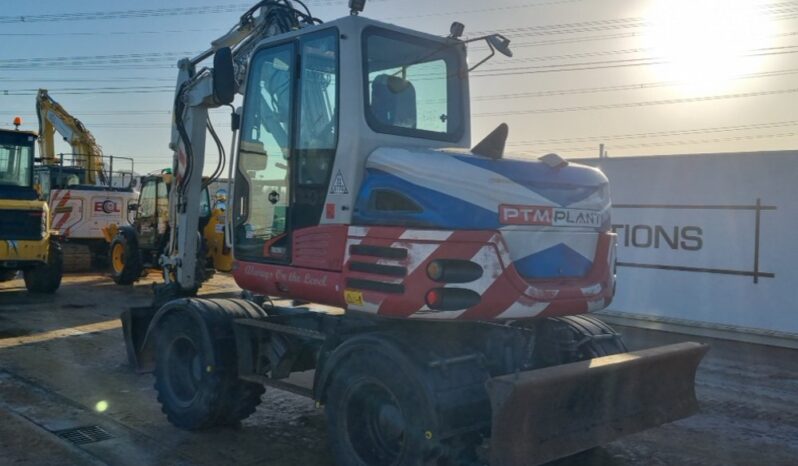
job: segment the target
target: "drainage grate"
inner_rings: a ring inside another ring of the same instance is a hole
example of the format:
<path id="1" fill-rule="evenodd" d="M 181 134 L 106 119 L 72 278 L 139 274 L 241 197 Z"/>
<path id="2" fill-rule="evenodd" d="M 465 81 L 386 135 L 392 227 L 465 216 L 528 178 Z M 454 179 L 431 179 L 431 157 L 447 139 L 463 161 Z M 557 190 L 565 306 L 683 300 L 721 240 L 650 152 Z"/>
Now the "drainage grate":
<path id="1" fill-rule="evenodd" d="M 54 432 L 59 437 L 69 441 L 74 444 L 80 445 L 98 442 L 112 438 L 112 435 L 99 426 L 95 425 L 72 428 Z"/>

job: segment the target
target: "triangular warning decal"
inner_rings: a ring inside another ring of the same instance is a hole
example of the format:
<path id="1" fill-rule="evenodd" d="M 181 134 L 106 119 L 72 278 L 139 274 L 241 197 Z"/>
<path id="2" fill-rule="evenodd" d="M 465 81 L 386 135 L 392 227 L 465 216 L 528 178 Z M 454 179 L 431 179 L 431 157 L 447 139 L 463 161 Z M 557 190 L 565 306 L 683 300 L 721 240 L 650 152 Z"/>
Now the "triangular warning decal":
<path id="1" fill-rule="evenodd" d="M 330 194 L 348 194 L 348 190 L 345 183 L 341 170 L 339 169 L 336 174 L 330 189 Z"/>

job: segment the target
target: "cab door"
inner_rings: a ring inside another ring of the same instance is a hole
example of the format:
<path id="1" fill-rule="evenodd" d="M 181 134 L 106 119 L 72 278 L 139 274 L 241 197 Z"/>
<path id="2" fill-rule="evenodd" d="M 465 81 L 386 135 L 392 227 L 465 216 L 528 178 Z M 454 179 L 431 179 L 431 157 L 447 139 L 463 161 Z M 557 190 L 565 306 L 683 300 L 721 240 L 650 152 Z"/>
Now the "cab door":
<path id="1" fill-rule="evenodd" d="M 234 233 L 235 257 L 244 260 L 285 263 L 291 261 L 291 234 L 293 230 L 319 225 L 337 144 L 338 64 L 338 33 L 334 28 L 286 42 L 282 42 L 256 52 L 251 62 L 245 97 L 234 193 Z"/>
<path id="2" fill-rule="evenodd" d="M 151 178 L 144 181 L 140 196 L 135 222 L 138 232 L 138 238 L 139 248 L 148 250 L 153 249 L 157 246 L 158 224 L 158 190 L 159 180 L 155 178 Z"/>

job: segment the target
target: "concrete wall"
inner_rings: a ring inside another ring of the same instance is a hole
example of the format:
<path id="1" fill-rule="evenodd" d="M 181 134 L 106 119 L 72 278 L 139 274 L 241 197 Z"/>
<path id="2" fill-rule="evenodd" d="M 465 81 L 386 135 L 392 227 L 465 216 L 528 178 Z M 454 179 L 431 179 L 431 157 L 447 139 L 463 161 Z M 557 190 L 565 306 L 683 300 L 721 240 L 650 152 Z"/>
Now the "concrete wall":
<path id="1" fill-rule="evenodd" d="M 732 338 L 750 340 L 752 336 L 761 336 L 776 344 L 778 340 L 792 340 L 791 346 L 798 342 L 798 177 L 798 151 L 639 157 L 573 160 L 602 168 L 610 179 L 613 198 L 613 224 L 618 236 L 618 292 L 607 314 L 651 323 L 656 322 L 724 332 Z"/>

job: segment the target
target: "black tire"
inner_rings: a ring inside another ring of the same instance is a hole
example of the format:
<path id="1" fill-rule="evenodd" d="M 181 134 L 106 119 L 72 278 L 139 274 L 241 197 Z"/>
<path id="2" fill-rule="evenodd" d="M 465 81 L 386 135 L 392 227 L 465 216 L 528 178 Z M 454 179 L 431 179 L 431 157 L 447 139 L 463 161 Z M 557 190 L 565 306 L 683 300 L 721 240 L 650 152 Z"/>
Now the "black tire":
<path id="1" fill-rule="evenodd" d="M 587 315 L 550 318 L 543 322 L 539 330 L 536 346 L 536 359 L 538 367 L 546 367 L 628 352 L 627 348 L 619 334 L 607 324 L 595 317 Z"/>
<path id="2" fill-rule="evenodd" d="M 49 245 L 47 262 L 25 270 L 23 271 L 25 285 L 28 291 L 32 293 L 52 294 L 59 288 L 62 280 L 63 270 L 63 257 L 61 245 L 53 240 Z"/>
<path id="3" fill-rule="evenodd" d="M 405 364 L 398 364 L 383 354 L 365 348 L 354 353 L 342 362 L 333 375 L 327 391 L 326 416 L 331 447 L 336 464 L 353 466 L 372 465 L 386 465 L 402 466 L 421 465 L 433 460 L 438 452 L 432 437 L 437 421 L 434 408 L 425 396 L 425 386 L 419 381 L 420 373 Z"/>
<path id="4" fill-rule="evenodd" d="M 0 283 L 9 281 L 15 279 L 19 271 L 15 270 L 0 270 Z"/>
<path id="5" fill-rule="evenodd" d="M 156 345 L 155 388 L 164 413 L 172 424 L 182 429 L 197 430 L 226 425 L 236 425 L 254 412 L 265 390 L 262 385 L 239 380 L 236 371 L 234 351 L 215 351 L 219 365 L 212 368 L 206 363 L 204 353 L 215 350 L 212 342 L 207 341 L 197 323 L 185 313 L 177 312 L 167 316 L 158 329 Z"/>
<path id="6" fill-rule="evenodd" d="M 114 238 L 109 247 L 108 254 L 112 279 L 119 285 L 130 285 L 142 277 L 143 268 L 141 254 L 136 243 L 128 238 L 125 234 L 121 233 Z"/>

